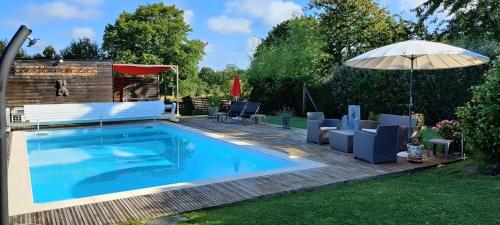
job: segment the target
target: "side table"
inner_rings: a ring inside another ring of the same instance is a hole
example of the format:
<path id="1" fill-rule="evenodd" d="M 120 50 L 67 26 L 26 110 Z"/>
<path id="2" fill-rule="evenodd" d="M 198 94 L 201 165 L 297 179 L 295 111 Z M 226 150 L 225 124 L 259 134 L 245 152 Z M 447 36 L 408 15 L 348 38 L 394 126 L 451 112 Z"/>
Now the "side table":
<path id="1" fill-rule="evenodd" d="M 266 115 L 262 114 L 252 114 L 254 115 L 250 115 L 250 120 L 254 122 L 256 124 L 258 124 L 265 123 Z"/>
<path id="2" fill-rule="evenodd" d="M 216 118 L 217 118 L 217 122 L 223 122 L 223 118 L 225 114 L 226 116 L 226 113 L 222 112 L 216 112 L 218 113 L 214 113 L 212 118 L 214 123 Z"/>
<path id="3" fill-rule="evenodd" d="M 449 149 L 451 145 L 453 142 L 453 140 L 443 139 L 439 138 L 435 138 L 428 141 L 428 146 L 431 148 L 427 150 L 427 157 L 431 156 L 430 155 L 430 151 L 432 150 L 434 156 L 435 154 L 435 145 L 443 145 L 445 149 L 445 158 L 447 159 L 448 157 Z"/>

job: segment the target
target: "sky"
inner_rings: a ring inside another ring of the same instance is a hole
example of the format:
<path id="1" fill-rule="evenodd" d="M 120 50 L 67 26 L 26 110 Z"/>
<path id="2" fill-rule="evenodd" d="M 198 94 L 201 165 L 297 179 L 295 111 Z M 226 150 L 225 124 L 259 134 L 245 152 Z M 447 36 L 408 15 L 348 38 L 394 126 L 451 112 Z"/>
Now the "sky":
<path id="1" fill-rule="evenodd" d="M 32 37 L 41 39 L 37 45 L 27 50 L 29 54 L 39 53 L 48 45 L 52 45 L 58 51 L 67 46 L 73 40 L 80 38 L 87 37 L 101 44 L 105 26 L 109 23 L 113 24 L 122 11 L 133 12 L 140 5 L 162 2 L 168 5 L 174 5 L 183 10 L 185 21 L 191 26 L 193 31 L 189 34 L 189 38 L 201 40 L 207 44 L 205 50 L 206 54 L 200 64 L 200 68 L 206 66 L 221 70 L 228 64 L 235 64 L 242 68 L 247 68 L 250 61 L 250 56 L 261 38 L 265 37 L 272 27 L 283 21 L 298 15 L 311 13 L 307 8 L 308 0 L 166 0 L 29 0 L 15 1 L 11 0 L 3 2 L 0 11 L 0 38 L 9 40 L 22 23 L 33 29 Z M 403 17 L 410 19 L 414 18 L 414 14 L 408 10 L 414 8 L 425 0 L 378 0 L 380 5 L 387 8 L 392 14 L 402 13 Z"/>

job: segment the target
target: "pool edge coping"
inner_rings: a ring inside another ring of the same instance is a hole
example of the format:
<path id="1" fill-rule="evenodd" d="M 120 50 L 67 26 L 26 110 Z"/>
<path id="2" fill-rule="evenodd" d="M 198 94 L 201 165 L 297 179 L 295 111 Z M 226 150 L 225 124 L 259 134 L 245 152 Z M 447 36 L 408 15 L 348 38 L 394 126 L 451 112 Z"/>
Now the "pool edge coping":
<path id="1" fill-rule="evenodd" d="M 223 134 L 207 131 L 179 124 L 159 121 L 157 122 L 146 122 L 143 124 L 165 124 L 169 125 L 214 139 L 236 145 L 246 149 L 252 150 L 275 157 L 298 163 L 299 165 L 289 167 L 244 174 L 197 181 L 186 183 L 186 182 L 139 189 L 99 195 L 88 197 L 44 203 L 34 203 L 32 193 L 26 138 L 26 131 L 19 130 L 12 132 L 11 153 L 11 159 L 17 159 L 13 170 L 10 164 L 15 160 L 10 160 L 9 164 L 9 211 L 10 216 L 81 205 L 132 197 L 153 194 L 167 191 L 237 180 L 265 176 L 275 174 L 325 167 L 329 165 L 301 157 L 291 157 L 287 153 L 258 144 L 241 141 Z M 108 126 L 126 126 L 135 124 L 118 124 Z M 87 128 L 99 127 L 97 126 L 92 126 Z M 73 129 L 80 127 L 72 127 Z"/>

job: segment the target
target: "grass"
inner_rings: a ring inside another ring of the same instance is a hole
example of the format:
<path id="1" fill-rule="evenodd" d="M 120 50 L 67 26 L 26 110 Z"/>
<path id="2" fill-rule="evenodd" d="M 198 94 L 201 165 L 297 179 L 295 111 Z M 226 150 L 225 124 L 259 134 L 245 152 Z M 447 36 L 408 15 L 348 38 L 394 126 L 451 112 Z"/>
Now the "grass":
<path id="1" fill-rule="evenodd" d="M 182 214 L 192 221 L 177 224 L 181 225 L 194 224 L 244 224 L 248 225 L 267 224 L 479 224 L 500 224 L 498 213 L 500 209 L 500 177 L 492 177 L 475 174 L 469 162 L 461 162 L 403 176 L 378 178 L 374 180 L 351 183 L 343 186 L 321 188 L 308 192 L 289 194 L 283 196 L 258 199 L 219 208 Z"/>
<path id="2" fill-rule="evenodd" d="M 290 122 L 290 126 L 294 128 L 300 128 L 305 129 L 306 127 L 306 118 L 302 117 L 292 117 Z M 266 115 L 266 122 L 269 123 L 278 125 L 282 125 L 282 120 L 280 116 L 278 116 Z"/>
<path id="3" fill-rule="evenodd" d="M 177 118 L 182 119 L 198 118 L 205 118 L 209 116 L 207 115 L 181 115 L 177 116 Z"/>

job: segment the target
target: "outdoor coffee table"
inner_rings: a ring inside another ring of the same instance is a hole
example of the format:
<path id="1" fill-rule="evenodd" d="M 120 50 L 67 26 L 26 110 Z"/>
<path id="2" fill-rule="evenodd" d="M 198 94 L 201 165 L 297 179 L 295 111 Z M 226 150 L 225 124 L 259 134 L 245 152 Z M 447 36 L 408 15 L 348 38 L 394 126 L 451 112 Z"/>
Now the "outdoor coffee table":
<path id="1" fill-rule="evenodd" d="M 258 124 L 265 123 L 266 115 L 260 114 L 252 114 L 254 115 L 250 115 L 250 120 L 254 122 L 256 123 L 254 124 Z"/>
<path id="2" fill-rule="evenodd" d="M 225 114 L 226 116 L 226 113 L 222 112 L 217 112 L 213 114 L 212 119 L 213 117 L 213 122 L 215 122 L 215 118 L 217 118 L 217 122 L 223 122 L 223 118 Z"/>
<path id="3" fill-rule="evenodd" d="M 353 142 L 354 130 L 330 130 L 329 133 L 329 144 L 330 148 L 336 150 L 344 152 L 351 153 L 353 152 Z"/>

